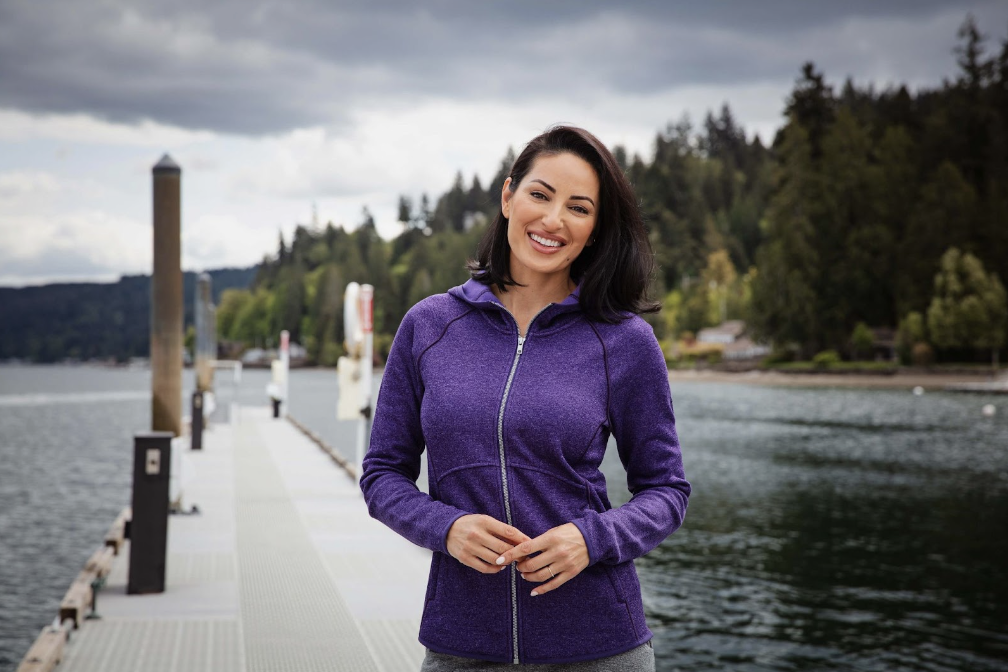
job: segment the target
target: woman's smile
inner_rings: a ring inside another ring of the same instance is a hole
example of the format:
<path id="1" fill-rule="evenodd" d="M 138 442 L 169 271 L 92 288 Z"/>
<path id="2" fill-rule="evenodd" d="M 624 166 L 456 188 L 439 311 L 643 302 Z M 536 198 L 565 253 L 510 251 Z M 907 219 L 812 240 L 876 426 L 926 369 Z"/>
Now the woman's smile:
<path id="1" fill-rule="evenodd" d="M 556 253 L 561 247 L 565 245 L 564 241 L 541 233 L 529 232 L 528 236 L 533 242 L 533 248 L 543 253 L 550 254 Z"/>
<path id="2" fill-rule="evenodd" d="M 508 242 L 511 249 L 510 270 L 515 280 L 522 284 L 560 281 L 566 287 L 571 265 L 590 242 L 597 218 L 597 204 L 599 200 L 599 178 L 591 165 L 575 154 L 565 152 L 541 156 L 535 161 L 527 174 L 517 186 L 506 180 L 502 193 L 502 211 L 508 219 Z"/>

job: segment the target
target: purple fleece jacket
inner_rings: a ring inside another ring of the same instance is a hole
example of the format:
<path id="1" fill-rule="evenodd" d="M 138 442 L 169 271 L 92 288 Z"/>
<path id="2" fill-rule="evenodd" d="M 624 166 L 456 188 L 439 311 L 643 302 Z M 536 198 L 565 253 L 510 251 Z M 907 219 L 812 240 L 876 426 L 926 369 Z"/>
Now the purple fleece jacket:
<path id="1" fill-rule="evenodd" d="M 471 279 L 463 285 L 417 303 L 404 318 L 393 343 L 378 396 L 369 450 L 364 460 L 361 487 L 371 515 L 411 541 L 434 551 L 419 637 L 421 643 L 437 652 L 501 662 L 548 663 L 590 660 L 623 652 L 650 640 L 633 559 L 649 552 L 682 524 L 690 489 L 683 470 L 664 358 L 650 326 L 633 314 L 617 324 L 591 322 L 581 312 L 577 290 L 561 303 L 548 305 L 534 318 L 525 338 L 520 340 L 516 322 L 487 286 Z M 465 566 L 447 554 L 446 536 L 455 519 L 470 513 L 485 514 L 509 523 L 533 538 L 556 526 L 573 521 L 585 539 L 591 563 L 580 574 L 554 591 L 531 598 L 532 587 L 513 569 L 488 576 Z M 600 466 L 610 434 L 615 438 L 633 498 L 617 509 L 611 508 Z M 422 451 L 427 447 L 430 496 L 416 488 Z"/>

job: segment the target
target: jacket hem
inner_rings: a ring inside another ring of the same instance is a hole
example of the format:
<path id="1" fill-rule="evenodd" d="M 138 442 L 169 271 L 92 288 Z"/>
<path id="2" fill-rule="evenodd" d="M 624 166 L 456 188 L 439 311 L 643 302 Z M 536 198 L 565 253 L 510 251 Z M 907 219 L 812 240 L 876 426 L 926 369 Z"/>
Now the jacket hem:
<path id="1" fill-rule="evenodd" d="M 610 650 L 575 656 L 548 658 L 536 658 L 522 657 L 521 664 L 558 664 L 582 662 L 601 659 L 621 654 L 644 644 L 653 638 L 653 633 L 647 631 L 645 636 L 631 643 L 614 648 Z M 502 663 L 512 663 L 512 658 L 508 656 L 491 656 L 457 651 L 450 648 L 433 644 L 418 636 L 418 641 L 424 646 L 434 652 L 465 658 Z"/>
<path id="2" fill-rule="evenodd" d="M 507 663 L 512 663 L 512 658 L 510 655 L 502 656 L 482 655 L 469 652 L 463 652 L 431 643 L 421 636 L 417 639 L 422 645 L 434 652 L 464 658 L 483 660 L 490 662 Z"/>

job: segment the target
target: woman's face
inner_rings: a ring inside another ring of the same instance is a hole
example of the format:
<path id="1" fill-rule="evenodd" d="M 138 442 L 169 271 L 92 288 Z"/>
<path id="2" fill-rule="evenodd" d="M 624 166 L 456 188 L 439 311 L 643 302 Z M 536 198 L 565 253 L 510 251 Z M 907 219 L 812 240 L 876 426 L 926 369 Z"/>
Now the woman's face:
<path id="1" fill-rule="evenodd" d="M 589 242 L 596 223 L 599 198 L 599 179 L 591 165 L 573 153 L 539 156 L 513 193 L 510 188 L 511 178 L 506 179 L 502 192 L 502 212 L 508 219 L 508 241 L 510 248 L 510 270 L 512 278 L 523 284 L 547 281 L 558 278 L 569 279 L 571 265 Z"/>

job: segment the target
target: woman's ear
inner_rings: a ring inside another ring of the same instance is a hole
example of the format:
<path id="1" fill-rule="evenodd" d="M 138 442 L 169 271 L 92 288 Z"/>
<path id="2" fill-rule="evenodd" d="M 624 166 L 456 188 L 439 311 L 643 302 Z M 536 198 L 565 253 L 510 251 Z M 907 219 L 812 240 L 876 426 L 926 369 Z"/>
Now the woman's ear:
<path id="1" fill-rule="evenodd" d="M 512 180 L 511 177 L 507 177 L 502 188 L 501 197 L 501 210 L 505 218 L 509 218 L 510 203 L 513 193 L 510 188 Z"/>

